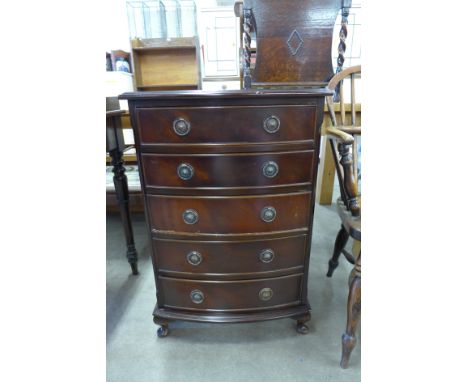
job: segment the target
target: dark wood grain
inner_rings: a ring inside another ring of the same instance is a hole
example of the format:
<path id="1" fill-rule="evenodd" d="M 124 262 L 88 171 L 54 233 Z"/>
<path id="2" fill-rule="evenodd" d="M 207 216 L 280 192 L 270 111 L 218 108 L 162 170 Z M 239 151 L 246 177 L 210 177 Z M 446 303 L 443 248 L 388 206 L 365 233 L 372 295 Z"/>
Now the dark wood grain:
<path id="1" fill-rule="evenodd" d="M 202 92 L 198 91 L 127 93 L 120 97 L 128 100 L 138 156 L 148 227 L 153 241 L 152 256 L 156 283 L 157 305 L 154 311 L 154 322 L 161 326 L 157 334 L 164 338 L 169 332 L 169 325 L 172 320 L 185 320 L 211 322 L 248 322 L 288 317 L 296 319 L 298 333 L 307 333 L 306 321 L 310 319 L 307 297 L 307 277 L 311 244 L 314 191 L 316 179 L 324 96 L 333 94 L 328 89 L 313 90 L 292 90 Z M 179 136 L 174 129 L 174 120 L 181 118 L 190 123 L 189 133 Z M 269 134 L 264 127 L 265 119 L 272 116 L 280 120 L 280 129 Z M 263 177 L 263 164 L 270 161 L 278 164 L 278 173 L 273 177 Z M 264 207 L 275 207 L 276 215 L 272 222 L 262 221 L 261 212 Z M 187 209 L 197 212 L 198 220 L 192 224 L 184 223 L 183 214 Z M 189 166 L 191 176 L 183 181 L 176 170 L 182 163 Z M 272 262 L 261 261 L 259 256 L 266 248 L 275 252 Z M 259 299 L 259 292 L 264 288 L 273 288 L 273 297 L 269 300 Z M 203 293 L 205 300 L 197 305 L 190 297 L 190 292 Z M 200 256 L 190 257 L 186 256 L 195 250 Z"/>
<path id="2" fill-rule="evenodd" d="M 227 281 L 187 280 L 164 277 L 160 277 L 161 286 L 164 292 L 164 300 L 161 306 L 176 309 L 180 309 L 204 311 L 255 311 L 277 307 L 283 307 L 296 305 L 300 305 L 300 288 L 303 274 L 295 274 L 295 275 L 255 280 Z M 204 294 L 204 298 L 203 302 L 196 304 L 191 300 L 190 295 L 193 290 L 199 290 Z M 264 301 L 260 299 L 259 292 L 264 288 L 272 288 L 273 294 L 270 300 Z"/>
<path id="3" fill-rule="evenodd" d="M 343 69 L 343 65 L 345 60 L 346 43 L 346 39 L 348 34 L 348 28 L 347 30 L 348 22 L 348 18 L 352 0 L 342 0 L 341 19 L 341 28 L 339 32 L 339 37 L 340 41 L 338 45 L 338 55 L 336 63 L 336 74 L 340 73 Z M 341 82 L 335 87 L 334 102 L 343 101 L 342 93 L 343 91 L 342 84 Z"/>
<path id="4" fill-rule="evenodd" d="M 346 242 L 350 236 L 360 242 L 361 238 L 360 197 L 358 193 L 357 162 L 357 146 L 353 135 L 360 135 L 361 131 L 360 126 L 356 126 L 355 107 L 355 86 L 354 81 L 361 73 L 361 66 L 355 66 L 343 70 L 333 77 L 329 84 L 330 90 L 337 89 L 341 82 L 349 76 L 351 81 L 351 126 L 346 125 L 346 115 L 344 105 L 343 88 L 340 89 L 340 118 L 339 122 L 335 115 L 332 97 L 327 97 L 327 103 L 333 125 L 333 129 L 327 129 L 326 133 L 330 139 L 331 146 L 340 185 L 340 197 L 337 201 L 338 214 L 342 223 L 341 228 L 337 236 L 333 255 L 329 262 L 329 268 L 327 276 L 331 276 L 338 263 L 339 257 L 342 253 L 349 262 L 354 263 L 354 267 L 350 277 L 350 284 L 347 309 L 347 321 L 346 330 L 342 337 L 342 356 L 340 365 L 343 369 L 348 367 L 350 355 L 356 343 L 355 331 L 360 318 L 361 304 L 361 252 L 355 260 L 344 248 Z"/>
<path id="5" fill-rule="evenodd" d="M 295 1 L 273 0 L 244 0 L 243 10 L 251 13 L 252 24 L 256 37 L 256 59 L 255 68 L 248 71 L 251 78 L 251 86 L 270 86 L 275 84 L 304 85 L 325 85 L 333 75 L 332 54 L 332 42 L 334 25 L 343 0 L 307 0 Z"/>
<path id="6" fill-rule="evenodd" d="M 153 240 L 153 259 L 157 266 L 160 273 L 167 276 L 189 278 L 242 279 L 277 276 L 286 273 L 295 273 L 303 271 L 307 235 L 266 240 L 227 241 L 161 240 L 163 239 Z M 200 263 L 195 265 L 190 263 L 187 259 L 187 255 L 194 251 L 198 252 L 202 259 Z M 267 249 L 273 251 L 273 259 L 269 262 L 261 261 L 261 252 Z"/>
<path id="7" fill-rule="evenodd" d="M 338 260 L 344 249 L 349 238 L 349 234 L 346 230 L 343 224 L 336 237 L 335 242 L 333 254 L 331 259 L 329 260 L 328 265 L 327 277 L 332 277 L 334 271 L 339 264 Z"/>
<path id="8" fill-rule="evenodd" d="M 147 187 L 185 187 L 189 188 L 200 187 L 206 188 L 221 187 L 237 188 L 242 187 L 268 187 L 282 185 L 311 183 L 311 174 L 310 169 L 313 164 L 314 152 L 312 151 L 271 153 L 265 154 L 235 154 L 213 155 L 142 154 L 142 167 Z M 177 172 L 180 165 L 190 166 L 193 175 L 189 179 L 182 179 Z M 272 168 L 272 166 L 277 166 L 277 174 L 270 178 L 264 174 L 264 167 Z"/>
<path id="9" fill-rule="evenodd" d="M 155 231 L 200 233 L 220 235 L 221 234 L 242 234 L 260 232 L 269 232 L 302 228 L 307 229 L 309 222 L 310 192 L 275 195 L 228 197 L 192 197 L 147 195 L 151 229 Z M 276 218 L 271 222 L 266 222 L 261 219 L 262 208 L 270 206 L 276 208 Z M 199 218 L 195 224 L 186 224 L 183 219 L 183 212 L 190 209 L 197 211 Z"/>
<path id="10" fill-rule="evenodd" d="M 196 322 L 223 323 L 245 323 L 269 320 L 273 320 L 287 318 L 293 318 L 305 315 L 310 311 L 310 305 L 297 305 L 283 308 L 276 308 L 268 310 L 240 312 L 236 311 L 226 311 L 222 312 L 210 311 L 192 311 L 159 307 L 155 307 L 153 314 L 155 318 L 154 320 L 158 325 L 165 324 L 173 320 L 180 320 Z"/>
<path id="11" fill-rule="evenodd" d="M 348 255 L 344 247 L 349 236 L 356 240 L 361 240 L 360 203 L 360 197 L 358 191 L 357 164 L 357 146 L 354 137 L 356 135 L 360 135 L 360 126 L 356 126 L 355 107 L 355 78 L 361 76 L 361 66 L 357 65 L 341 71 L 332 78 L 329 83 L 329 90 L 335 90 L 341 82 L 346 79 L 350 79 L 351 83 L 350 91 L 351 107 L 351 118 L 347 118 L 351 121 L 351 125 L 346 124 L 347 119 L 344 105 L 344 97 L 340 97 L 340 114 L 338 119 L 335 114 L 333 100 L 330 95 L 326 99 L 333 127 L 327 128 L 326 133 L 330 141 L 330 145 L 334 161 L 340 188 L 340 197 L 337 201 L 337 208 L 339 216 L 342 222 L 342 227 L 336 239 L 334 252 L 329 262 L 329 268 L 327 276 L 331 277 L 334 270 L 338 265 L 339 256 L 343 253 L 348 260 L 353 260 Z M 340 92 L 343 93 L 342 87 Z"/>
<path id="12" fill-rule="evenodd" d="M 292 106 L 248 106 L 236 107 L 232 106 L 195 108 L 188 107 L 180 108 L 141 108 L 136 111 L 140 136 L 142 145 L 170 143 L 174 144 L 201 143 L 254 143 L 314 140 L 314 126 L 316 118 L 316 106 Z M 173 131 L 173 123 L 177 118 L 183 118 L 191 124 L 190 132 L 186 135 L 180 136 Z M 271 116 L 277 116 L 280 121 L 280 129 L 275 133 L 268 133 L 263 128 L 265 119 Z"/>
<path id="13" fill-rule="evenodd" d="M 347 321 L 346 330 L 342 337 L 342 357 L 340 365 L 343 368 L 347 368 L 349 364 L 349 357 L 356 344 L 356 340 L 355 331 L 360 320 L 361 310 L 361 256 L 359 252 L 354 268 L 351 273 L 347 309 Z"/>
<path id="14" fill-rule="evenodd" d="M 323 101 L 322 97 L 333 95 L 333 91 L 327 88 L 316 88 L 312 89 L 302 88 L 295 89 L 274 89 L 220 90 L 208 91 L 196 90 L 174 91 L 149 91 L 145 92 L 141 91 L 123 93 L 117 98 L 132 101 L 149 101 L 138 104 L 138 108 L 147 107 L 147 104 L 151 104 L 155 107 L 163 105 L 167 101 L 171 101 L 174 105 L 191 107 L 195 105 L 200 106 L 218 106 L 223 104 L 222 100 L 229 100 L 233 105 L 237 101 L 241 101 L 247 105 L 261 104 L 263 100 L 271 106 L 277 105 L 281 105 L 289 101 L 294 100 L 292 104 L 300 104 L 300 98 L 308 103 L 313 104 L 321 100 Z M 197 104 L 196 100 L 201 100 L 202 104 Z"/>

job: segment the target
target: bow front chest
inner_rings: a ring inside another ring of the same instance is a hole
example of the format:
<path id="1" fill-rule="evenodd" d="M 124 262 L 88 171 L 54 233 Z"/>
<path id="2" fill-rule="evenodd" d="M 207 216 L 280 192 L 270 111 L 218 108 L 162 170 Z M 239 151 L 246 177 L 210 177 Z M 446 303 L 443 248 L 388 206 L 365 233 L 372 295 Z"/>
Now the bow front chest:
<path id="1" fill-rule="evenodd" d="M 155 323 L 159 325 L 158 336 L 167 336 L 170 320 L 181 320 L 208 322 L 248 322 L 290 317 L 297 321 L 297 331 L 307 333 L 305 322 L 310 319 L 307 286 L 316 179 L 324 98 L 331 91 L 320 90 L 283 90 L 203 92 L 196 91 L 124 93 L 120 98 L 128 100 L 137 151 L 142 188 L 144 192 L 146 216 L 152 245 L 152 260 L 155 274 L 157 303 L 153 313 Z"/>

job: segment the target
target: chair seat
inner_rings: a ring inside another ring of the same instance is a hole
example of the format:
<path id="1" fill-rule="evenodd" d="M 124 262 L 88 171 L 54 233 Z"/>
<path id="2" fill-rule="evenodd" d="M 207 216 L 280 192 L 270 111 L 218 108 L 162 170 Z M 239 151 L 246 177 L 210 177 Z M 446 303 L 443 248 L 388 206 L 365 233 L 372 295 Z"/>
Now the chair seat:
<path id="1" fill-rule="evenodd" d="M 338 213 L 342 222 L 342 223 L 346 230 L 353 239 L 361 241 L 361 216 L 352 216 L 350 211 L 347 210 L 346 206 L 341 198 L 337 198 L 337 207 Z M 360 203 L 360 195 L 358 198 Z"/>

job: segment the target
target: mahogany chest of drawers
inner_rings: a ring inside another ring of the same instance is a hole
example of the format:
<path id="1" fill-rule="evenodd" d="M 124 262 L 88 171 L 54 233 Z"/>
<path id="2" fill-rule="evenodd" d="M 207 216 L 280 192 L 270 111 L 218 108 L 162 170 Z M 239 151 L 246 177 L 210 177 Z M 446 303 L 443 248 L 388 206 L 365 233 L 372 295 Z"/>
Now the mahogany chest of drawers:
<path id="1" fill-rule="evenodd" d="M 283 90 L 203 92 L 196 91 L 124 93 L 120 98 L 128 100 L 137 151 L 148 226 L 152 243 L 152 258 L 155 276 L 157 304 L 153 314 L 155 323 L 159 325 L 158 336 L 167 336 L 170 320 L 182 320 L 206 322 L 248 322 L 289 317 L 297 320 L 297 331 L 307 333 L 305 322 L 310 319 L 307 288 L 316 178 L 324 97 L 331 94 L 327 89 L 287 91 Z"/>

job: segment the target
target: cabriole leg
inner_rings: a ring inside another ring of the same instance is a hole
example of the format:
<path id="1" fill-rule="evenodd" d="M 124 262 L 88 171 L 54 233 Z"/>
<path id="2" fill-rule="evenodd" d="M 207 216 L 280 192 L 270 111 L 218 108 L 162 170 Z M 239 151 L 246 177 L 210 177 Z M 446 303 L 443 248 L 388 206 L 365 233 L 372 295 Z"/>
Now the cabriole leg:
<path id="1" fill-rule="evenodd" d="M 153 316 L 153 321 L 155 324 L 160 326 L 157 331 L 157 335 L 159 338 L 163 338 L 167 336 L 169 333 L 169 322 L 166 320 L 161 319 L 155 316 Z"/>
<path id="2" fill-rule="evenodd" d="M 310 321 L 311 317 L 310 313 L 307 313 L 302 316 L 298 317 L 294 317 L 297 321 L 296 327 L 296 331 L 300 334 L 306 334 L 309 332 L 309 328 L 308 327 L 305 323 L 309 321 Z"/>

